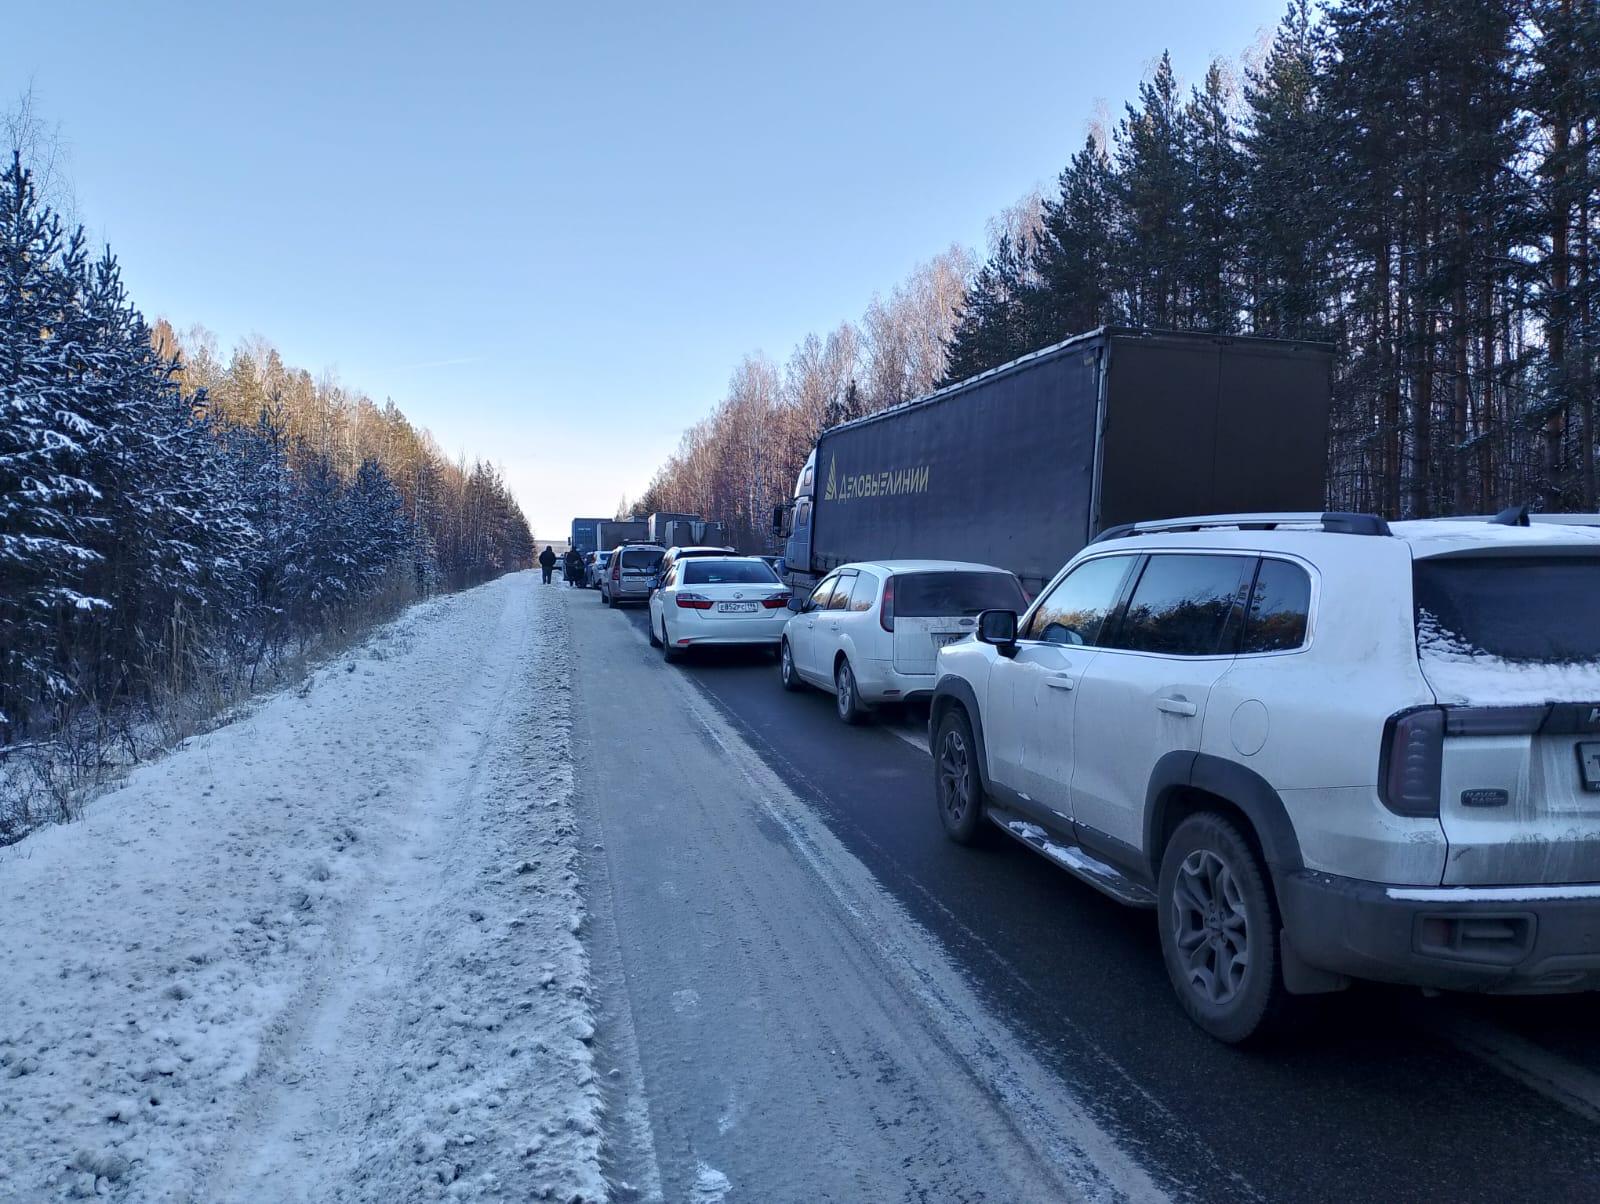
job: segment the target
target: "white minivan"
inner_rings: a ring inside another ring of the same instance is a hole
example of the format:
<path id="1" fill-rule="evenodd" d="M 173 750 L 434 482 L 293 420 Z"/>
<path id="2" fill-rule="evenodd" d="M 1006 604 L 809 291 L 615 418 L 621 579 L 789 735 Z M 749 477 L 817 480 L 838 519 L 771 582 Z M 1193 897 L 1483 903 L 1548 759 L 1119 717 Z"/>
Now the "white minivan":
<path id="1" fill-rule="evenodd" d="M 938 648 L 972 635 L 980 612 L 990 609 L 1021 609 L 1027 601 L 1017 577 L 1002 568 L 975 563 L 921 560 L 852 563 L 836 570 L 823 579 L 785 627 L 780 652 L 781 681 L 786 690 L 799 690 L 807 683 L 835 693 L 839 717 L 846 723 L 859 723 L 871 706 L 929 696 L 933 692 Z"/>

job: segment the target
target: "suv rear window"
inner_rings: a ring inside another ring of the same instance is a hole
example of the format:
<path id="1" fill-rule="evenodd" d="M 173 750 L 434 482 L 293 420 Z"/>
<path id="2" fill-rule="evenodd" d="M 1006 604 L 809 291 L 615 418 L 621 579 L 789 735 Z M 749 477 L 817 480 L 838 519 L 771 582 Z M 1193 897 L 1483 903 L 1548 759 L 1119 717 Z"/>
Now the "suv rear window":
<path id="1" fill-rule="evenodd" d="M 1026 608 L 1026 601 L 1018 581 L 1008 573 L 952 571 L 898 574 L 894 577 L 895 589 L 894 608 L 897 618 L 926 618 L 973 615 L 987 609 L 1000 609 L 1021 612 Z"/>
<path id="2" fill-rule="evenodd" d="M 681 563 L 683 584 L 753 584 L 774 585 L 779 583 L 775 573 L 764 563 L 759 561 L 732 561 L 709 558 L 692 558 Z"/>
<path id="3" fill-rule="evenodd" d="M 1452 653 L 1478 653 L 1516 662 L 1556 664 L 1600 661 L 1600 557 L 1512 557 L 1423 558 L 1414 565 L 1414 593 L 1419 646 Z"/>

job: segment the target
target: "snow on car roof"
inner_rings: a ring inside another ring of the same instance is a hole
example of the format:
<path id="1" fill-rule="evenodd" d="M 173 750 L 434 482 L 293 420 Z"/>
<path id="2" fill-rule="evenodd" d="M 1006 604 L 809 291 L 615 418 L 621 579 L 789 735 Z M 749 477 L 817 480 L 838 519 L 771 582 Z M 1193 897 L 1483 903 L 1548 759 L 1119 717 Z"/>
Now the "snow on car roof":
<path id="1" fill-rule="evenodd" d="M 1600 550 L 1600 526 L 1582 520 L 1593 516 L 1571 516 L 1575 522 L 1562 523 L 1557 516 L 1540 517 L 1529 526 L 1512 526 L 1485 520 L 1457 519 L 1431 519 L 1398 521 L 1390 525 L 1393 535 L 1406 541 L 1418 558 L 1456 554 L 1480 549 L 1497 551 L 1550 549 L 1560 547 L 1576 547 Z"/>

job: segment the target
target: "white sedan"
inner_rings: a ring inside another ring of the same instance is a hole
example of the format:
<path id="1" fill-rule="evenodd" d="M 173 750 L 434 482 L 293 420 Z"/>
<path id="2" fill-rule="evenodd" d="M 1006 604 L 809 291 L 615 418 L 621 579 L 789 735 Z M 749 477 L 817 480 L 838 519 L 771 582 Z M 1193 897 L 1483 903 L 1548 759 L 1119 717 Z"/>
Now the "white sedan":
<path id="1" fill-rule="evenodd" d="M 649 638 L 652 646 L 660 647 L 666 660 L 674 661 L 688 648 L 711 645 L 764 645 L 776 650 L 790 615 L 788 603 L 791 596 L 770 566 L 758 557 L 720 556 L 697 556 L 674 562 L 649 600 Z"/>

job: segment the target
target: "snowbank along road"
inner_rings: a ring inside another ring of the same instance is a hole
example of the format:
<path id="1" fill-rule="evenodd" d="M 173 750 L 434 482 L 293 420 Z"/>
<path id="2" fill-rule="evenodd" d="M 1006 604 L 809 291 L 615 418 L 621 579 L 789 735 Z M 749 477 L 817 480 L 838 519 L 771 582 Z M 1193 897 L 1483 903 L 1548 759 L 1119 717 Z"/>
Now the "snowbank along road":
<path id="1" fill-rule="evenodd" d="M 528 573 L 419 607 L 364 646 L 237 721 L 142 769 L 73 825 L 36 834 L 0 857 L 0 1200 L 333 1201 L 463 1199 L 694 1202 L 1596 1199 L 1600 1194 L 1600 1069 L 1589 998 L 1485 1003 L 1370 990 L 1334 997 L 1290 1044 L 1250 1053 L 1221 1047 L 1189 1027 L 1170 998 L 1147 915 L 1120 909 L 1022 849 L 961 850 L 945 841 L 931 808 L 928 759 L 914 732 L 885 723 L 847 730 L 821 695 L 785 695 L 768 658 L 727 652 L 668 666 L 645 644 L 642 611 L 620 613 Z"/>
<path id="2" fill-rule="evenodd" d="M 539 602 L 526 574 L 416 608 L 369 643 L 234 724 L 195 740 L 92 805 L 82 822 L 39 833 L 0 856 L 0 1200 L 30 1201 L 98 1195 L 131 1201 L 299 1201 L 469 1199 L 602 1199 L 600 1107 L 589 1042 L 593 1035 L 573 811 L 564 611 Z"/>

